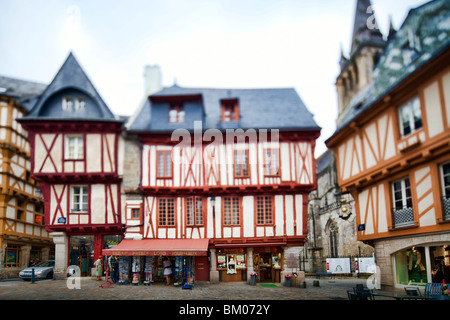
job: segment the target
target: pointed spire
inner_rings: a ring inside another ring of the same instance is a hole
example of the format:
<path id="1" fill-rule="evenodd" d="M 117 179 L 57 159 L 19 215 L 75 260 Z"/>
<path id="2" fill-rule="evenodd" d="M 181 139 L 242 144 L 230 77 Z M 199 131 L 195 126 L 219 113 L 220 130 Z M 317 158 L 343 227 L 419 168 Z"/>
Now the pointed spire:
<path id="1" fill-rule="evenodd" d="M 394 28 L 392 16 L 391 14 L 389 17 L 389 30 L 387 38 L 387 41 L 390 42 L 397 32 L 398 31 Z"/>
<path id="2" fill-rule="evenodd" d="M 359 47 L 364 44 L 369 43 L 372 45 L 384 45 L 384 41 L 376 20 L 374 7 L 370 0 L 357 0 L 355 14 L 351 50 L 351 55 L 356 52 Z"/>
<path id="3" fill-rule="evenodd" d="M 342 71 L 345 67 L 348 62 L 348 58 L 345 56 L 343 46 L 341 42 L 340 47 L 340 58 L 339 63 L 341 70 Z"/>

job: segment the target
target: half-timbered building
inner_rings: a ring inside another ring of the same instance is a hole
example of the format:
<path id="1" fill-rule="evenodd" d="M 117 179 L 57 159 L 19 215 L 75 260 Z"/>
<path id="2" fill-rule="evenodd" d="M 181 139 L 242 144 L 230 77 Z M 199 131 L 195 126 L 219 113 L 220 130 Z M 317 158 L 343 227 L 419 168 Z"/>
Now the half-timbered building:
<path id="1" fill-rule="evenodd" d="M 314 150 L 320 129 L 294 89 L 214 89 L 186 88 L 174 85 L 149 96 L 128 125 L 129 132 L 138 136 L 142 147 L 141 189 L 143 193 L 143 201 L 127 201 L 124 219 L 126 227 L 125 241 L 109 251 L 113 255 L 178 255 L 195 256 L 195 279 L 215 281 L 247 281 L 255 271 L 261 280 L 281 282 L 284 274 L 296 271 L 298 267 L 298 252 L 306 241 L 308 193 L 316 188 Z"/>
<path id="2" fill-rule="evenodd" d="M 350 192 L 355 201 L 358 240 L 374 244 L 377 264 L 380 269 L 381 284 L 391 286 L 422 285 L 433 280 L 432 269 L 439 267 L 448 281 L 450 273 L 450 217 L 449 213 L 450 113 L 450 2 L 443 0 L 435 0 L 411 10 L 400 29 L 390 39 L 373 72 L 373 80 L 355 93 L 346 107 L 340 108 L 339 123 L 333 136 L 327 140 L 327 144 L 336 154 L 338 181 L 342 193 Z"/>
<path id="3" fill-rule="evenodd" d="M 119 162 L 119 146 L 123 122 L 113 115 L 81 67 L 71 52 L 55 77 L 45 90 L 28 115 L 18 121 L 28 130 L 31 147 L 31 177 L 39 182 L 45 203 L 45 227 L 55 243 L 55 256 L 56 260 L 55 277 L 65 276 L 68 265 L 78 266 L 82 275 L 90 275 L 90 271 L 97 256 L 101 254 L 102 249 L 120 241 L 122 233 L 121 214 L 121 166 Z"/>
<path id="4" fill-rule="evenodd" d="M 17 277 L 20 270 L 28 266 L 31 262 L 48 260 L 53 253 L 54 249 L 52 241 L 44 227 L 44 205 L 38 183 L 31 177 L 30 152 L 30 146 L 27 133 L 16 120 L 29 112 L 29 107 L 36 97 L 40 95 L 45 88 L 45 84 L 22 80 L 8 77 L 0 76 L 0 278 Z"/>

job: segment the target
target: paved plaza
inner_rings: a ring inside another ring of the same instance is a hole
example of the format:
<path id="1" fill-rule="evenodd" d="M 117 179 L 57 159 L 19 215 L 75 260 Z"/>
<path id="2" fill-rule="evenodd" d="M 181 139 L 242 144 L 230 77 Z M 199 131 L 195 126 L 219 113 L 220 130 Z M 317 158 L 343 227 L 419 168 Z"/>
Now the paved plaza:
<path id="1" fill-rule="evenodd" d="M 97 281 L 92 278 L 81 278 L 78 289 L 69 289 L 67 280 L 41 280 L 34 283 L 18 280 L 0 281 L 0 300 L 347 300 L 347 290 L 351 290 L 358 283 L 366 285 L 366 280 L 362 279 L 320 279 L 318 287 L 313 286 L 313 279 L 306 279 L 306 288 L 292 287 L 285 287 L 280 284 L 271 284 L 264 286 L 259 283 L 254 287 L 244 282 L 239 282 L 212 284 L 205 282 L 197 283 L 191 290 L 173 286 L 166 286 L 160 282 L 151 286 L 137 285 L 116 285 L 101 287 L 104 281 Z M 70 285 L 77 285 L 72 281 Z"/>

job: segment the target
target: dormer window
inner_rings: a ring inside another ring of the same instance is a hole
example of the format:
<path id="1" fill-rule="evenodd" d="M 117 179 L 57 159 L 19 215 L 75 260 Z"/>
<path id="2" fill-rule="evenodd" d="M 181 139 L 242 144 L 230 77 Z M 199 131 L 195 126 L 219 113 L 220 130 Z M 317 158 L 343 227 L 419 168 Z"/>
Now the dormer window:
<path id="1" fill-rule="evenodd" d="M 239 109 L 238 100 L 236 99 L 228 99 L 226 100 L 222 100 L 221 102 L 222 122 L 238 122 L 239 120 Z"/>
<path id="2" fill-rule="evenodd" d="M 185 118 L 185 113 L 184 106 L 180 103 L 171 103 L 169 109 L 169 123 L 183 123 Z"/>
<path id="3" fill-rule="evenodd" d="M 71 111 L 73 106 L 73 97 L 69 96 L 64 96 L 62 100 L 62 110 L 67 111 Z"/>

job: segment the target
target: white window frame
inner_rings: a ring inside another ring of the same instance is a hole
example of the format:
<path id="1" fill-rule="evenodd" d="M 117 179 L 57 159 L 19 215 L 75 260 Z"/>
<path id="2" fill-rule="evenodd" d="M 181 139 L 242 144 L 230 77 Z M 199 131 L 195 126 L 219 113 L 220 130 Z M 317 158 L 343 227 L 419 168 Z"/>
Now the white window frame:
<path id="1" fill-rule="evenodd" d="M 405 137 L 417 131 L 423 127 L 423 121 L 421 107 L 419 98 L 417 96 L 402 105 L 398 110 L 399 116 L 399 122 L 401 134 L 401 137 Z M 404 114 L 407 118 L 411 132 L 405 133 L 405 128 L 403 120 L 404 118 L 403 116 Z M 421 125 L 416 127 L 415 116 L 420 117 Z"/>
<path id="2" fill-rule="evenodd" d="M 412 200 L 413 200 L 411 183 L 409 177 L 405 177 L 397 180 L 391 183 L 392 192 L 393 206 L 393 215 L 394 227 L 401 227 L 413 225 L 415 222 L 413 205 Z M 396 216 L 394 215 L 401 214 L 405 214 L 406 211 L 408 214 L 412 214 L 412 220 L 406 221 L 407 222 L 396 223 Z M 396 194 L 395 183 L 400 183 L 401 198 L 397 199 Z M 409 182 L 409 187 L 410 195 L 408 198 L 406 191 L 407 191 L 406 182 L 407 179 Z M 396 202 L 401 199 L 402 205 L 401 209 L 396 207 Z M 409 199 L 411 203 L 408 207 L 408 199 Z"/>
<path id="3" fill-rule="evenodd" d="M 70 212 L 73 213 L 87 213 L 89 209 L 89 189 L 87 185 L 72 185 L 70 191 Z M 78 193 L 76 189 L 76 188 L 78 188 Z"/>
<path id="4" fill-rule="evenodd" d="M 84 158 L 84 136 L 82 135 L 66 135 L 65 138 L 65 150 L 64 159 L 67 160 L 83 160 Z M 73 144 L 73 151 L 71 151 L 72 146 Z"/>

